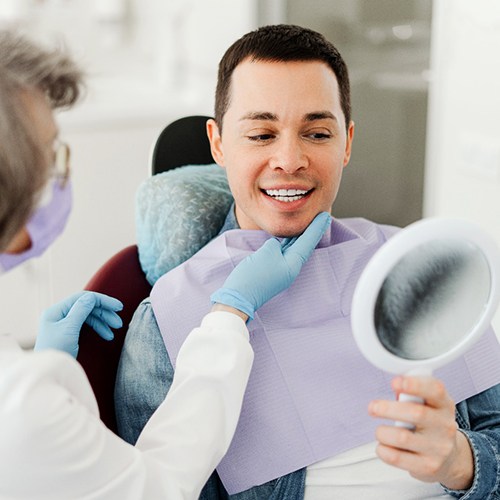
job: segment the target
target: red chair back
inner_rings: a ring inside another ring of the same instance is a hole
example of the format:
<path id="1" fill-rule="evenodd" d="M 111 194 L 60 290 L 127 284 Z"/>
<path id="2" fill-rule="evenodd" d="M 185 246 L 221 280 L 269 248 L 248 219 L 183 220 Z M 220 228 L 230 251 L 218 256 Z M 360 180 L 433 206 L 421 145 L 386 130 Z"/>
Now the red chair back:
<path id="1" fill-rule="evenodd" d="M 114 331 L 115 335 L 114 340 L 109 342 L 104 340 L 95 333 L 92 328 L 85 324 L 81 331 L 79 352 L 77 359 L 83 367 L 89 379 L 97 400 L 102 421 L 113 431 L 117 432 L 114 404 L 114 389 L 117 369 L 124 340 L 132 317 L 140 302 L 150 294 L 151 286 L 147 281 L 140 266 L 136 245 L 132 245 L 125 248 L 113 256 L 98 270 L 87 284 L 84 289 L 103 293 L 114 297 L 122 301 L 124 308 L 119 314 L 123 321 L 123 327 Z"/>

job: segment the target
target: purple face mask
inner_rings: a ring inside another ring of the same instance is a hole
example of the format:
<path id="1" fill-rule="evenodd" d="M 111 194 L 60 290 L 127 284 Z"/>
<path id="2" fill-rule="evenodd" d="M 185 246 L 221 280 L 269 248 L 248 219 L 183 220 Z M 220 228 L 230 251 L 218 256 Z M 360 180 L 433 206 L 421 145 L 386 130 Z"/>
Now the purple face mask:
<path id="1" fill-rule="evenodd" d="M 50 245 L 62 232 L 65 227 L 71 211 L 72 205 L 72 191 L 71 182 L 69 181 L 62 187 L 58 180 L 54 180 L 48 187 L 47 196 L 44 196 L 41 203 L 29 220 L 26 226 L 28 232 L 31 240 L 31 247 L 27 250 L 19 254 L 0 253 L 0 272 L 10 270 L 28 259 L 42 255 Z"/>

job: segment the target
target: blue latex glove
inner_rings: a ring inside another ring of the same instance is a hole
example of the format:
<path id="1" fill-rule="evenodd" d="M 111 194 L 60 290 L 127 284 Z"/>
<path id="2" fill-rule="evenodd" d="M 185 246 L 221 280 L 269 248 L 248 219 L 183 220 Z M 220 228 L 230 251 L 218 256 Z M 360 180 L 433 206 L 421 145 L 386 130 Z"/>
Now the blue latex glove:
<path id="1" fill-rule="evenodd" d="M 122 320 L 115 312 L 123 309 L 123 305 L 119 300 L 100 293 L 85 291 L 73 295 L 61 302 L 45 310 L 42 315 L 40 323 L 39 332 L 35 345 L 35 350 L 50 349 L 56 349 L 64 351 L 76 358 L 78 352 L 80 331 L 84 323 L 90 325 L 104 340 L 111 340 L 115 337 L 110 328 L 118 328 L 122 327 Z"/>
<path id="2" fill-rule="evenodd" d="M 223 287 L 212 294 L 210 299 L 214 303 L 225 304 L 241 311 L 253 319 L 256 310 L 273 297 L 289 287 L 298 275 L 303 265 L 307 261 L 331 222 L 331 217 L 326 211 L 317 215 L 301 236 L 282 240 L 282 242 L 275 238 L 270 239 L 258 250 L 239 263 L 224 282 Z"/>

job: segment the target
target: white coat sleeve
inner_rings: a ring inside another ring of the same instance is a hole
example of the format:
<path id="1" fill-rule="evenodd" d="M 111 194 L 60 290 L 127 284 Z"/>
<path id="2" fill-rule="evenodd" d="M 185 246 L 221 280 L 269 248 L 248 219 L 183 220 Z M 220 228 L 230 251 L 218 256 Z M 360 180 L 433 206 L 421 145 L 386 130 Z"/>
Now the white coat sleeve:
<path id="1" fill-rule="evenodd" d="M 205 482 L 228 448 L 236 426 L 253 359 L 253 352 L 248 341 L 248 332 L 242 320 L 232 313 L 214 312 L 205 317 L 200 327 L 192 331 L 180 351 L 174 381 L 166 399 L 153 415 L 143 431 L 135 447 L 126 443 L 105 427 L 98 417 L 97 404 L 82 368 L 67 354 L 51 351 L 26 354 L 14 351 L 1 351 L 0 356 L 0 498 L 75 499 L 182 499 L 197 498 Z"/>

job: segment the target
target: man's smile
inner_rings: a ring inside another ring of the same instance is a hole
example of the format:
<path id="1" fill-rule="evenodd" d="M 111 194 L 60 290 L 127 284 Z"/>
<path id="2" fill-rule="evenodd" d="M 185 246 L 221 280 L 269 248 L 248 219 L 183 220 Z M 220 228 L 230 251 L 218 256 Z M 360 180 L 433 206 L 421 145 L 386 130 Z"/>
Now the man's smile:
<path id="1" fill-rule="evenodd" d="M 284 202 L 290 202 L 297 201 L 303 198 L 309 194 L 313 190 L 293 189 L 285 189 L 281 188 L 279 189 L 264 189 L 261 191 L 268 196 L 276 200 Z"/>

